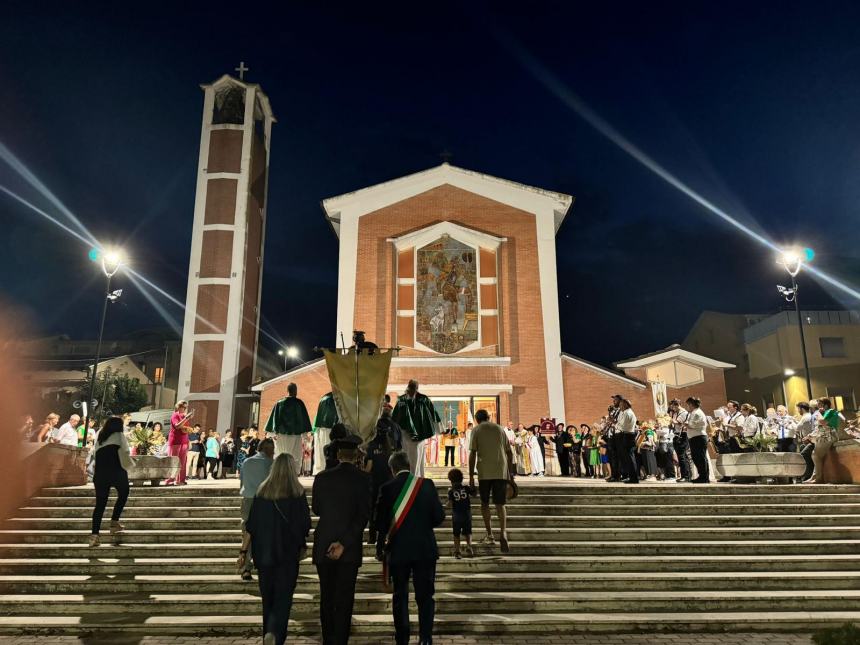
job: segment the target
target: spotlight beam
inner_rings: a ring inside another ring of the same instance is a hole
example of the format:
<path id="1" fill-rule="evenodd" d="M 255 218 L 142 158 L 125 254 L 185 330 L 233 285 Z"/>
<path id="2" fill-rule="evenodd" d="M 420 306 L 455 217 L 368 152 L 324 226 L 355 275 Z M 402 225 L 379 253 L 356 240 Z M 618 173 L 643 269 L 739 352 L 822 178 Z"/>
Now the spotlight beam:
<path id="1" fill-rule="evenodd" d="M 0 158 L 4 161 L 28 183 L 34 188 L 75 225 L 82 234 L 94 240 L 94 237 L 78 218 L 70 211 L 60 199 L 56 197 L 38 177 L 28 169 L 13 152 L 4 144 L 0 141 Z"/>
<path id="2" fill-rule="evenodd" d="M 523 48 L 514 38 L 499 28 L 494 28 L 494 35 L 510 52 L 524 68 L 528 71 L 548 90 L 603 136 L 664 181 L 748 237 L 775 252 L 783 253 L 778 246 L 702 196 L 671 173 L 634 144 L 592 109 L 534 56 Z M 830 285 L 860 301 L 860 291 L 820 270 L 807 266 L 809 273 Z"/>

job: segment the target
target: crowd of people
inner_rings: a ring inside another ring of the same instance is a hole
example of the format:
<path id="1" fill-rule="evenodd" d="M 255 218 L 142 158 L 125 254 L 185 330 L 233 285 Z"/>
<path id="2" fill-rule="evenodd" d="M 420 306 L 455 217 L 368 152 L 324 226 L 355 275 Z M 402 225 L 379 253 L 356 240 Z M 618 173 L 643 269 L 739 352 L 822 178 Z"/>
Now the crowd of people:
<path id="1" fill-rule="evenodd" d="M 299 477 L 300 467 L 293 455 L 278 448 L 278 441 L 252 433 L 255 450 L 238 464 L 243 538 L 236 564 L 243 580 L 251 581 L 255 568 L 262 601 L 264 644 L 280 644 L 286 641 L 290 613 L 301 560 L 305 557 L 311 525 L 311 508 L 317 519 L 310 554 L 320 582 L 320 622 L 324 643 L 341 644 L 349 641 L 357 575 L 362 563 L 365 533 L 383 567 L 382 585 L 393 594 L 393 618 L 396 642 L 405 645 L 410 639 L 409 585 L 412 580 L 419 617 L 419 642 L 431 644 L 435 612 L 434 593 L 436 562 L 440 555 L 434 531 L 444 520 L 446 513 L 433 480 L 416 475 L 420 465 L 401 448 L 424 431 L 414 426 L 401 427 L 394 419 L 392 406 L 386 404 L 370 441 L 365 442 L 339 422 L 331 429 L 331 442 L 325 446 L 325 468 L 314 477 L 310 508 Z M 451 509 L 456 558 L 461 556 L 461 538 L 466 544 L 462 554 L 472 556 L 471 498 L 479 495 L 486 533 L 482 543 L 492 548 L 497 540 L 502 553 L 509 552 L 505 507 L 515 467 L 513 450 L 503 429 L 491 421 L 487 412 L 479 409 L 470 435 L 467 485 L 462 470 L 451 468 L 448 504 Z M 93 441 L 95 499 L 90 547 L 101 546 L 100 529 L 111 487 L 118 493 L 111 515 L 110 537 L 120 539 L 124 530 L 120 517 L 129 496 L 128 471 L 133 461 L 122 417 L 109 418 Z M 199 426 L 191 426 L 182 401 L 171 423 L 170 453 L 179 456 L 175 446 L 201 445 L 206 455 L 217 436 L 204 436 Z M 416 383 L 397 403 L 410 419 L 420 418 L 415 409 L 419 402 Z M 491 500 L 500 523 L 497 535 L 492 532 Z M 189 441 L 181 443 L 175 438 L 180 432 Z"/>

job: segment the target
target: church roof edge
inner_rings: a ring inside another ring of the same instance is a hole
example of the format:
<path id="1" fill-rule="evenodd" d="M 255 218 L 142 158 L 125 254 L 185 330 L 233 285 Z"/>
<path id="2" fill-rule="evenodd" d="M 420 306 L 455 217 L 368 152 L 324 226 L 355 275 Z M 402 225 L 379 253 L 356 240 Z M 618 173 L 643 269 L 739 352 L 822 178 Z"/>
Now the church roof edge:
<path id="1" fill-rule="evenodd" d="M 446 162 L 437 166 L 336 196 L 324 199 L 321 204 L 327 219 L 338 236 L 341 213 L 346 208 L 356 209 L 358 215 L 373 211 L 445 184 L 450 184 L 466 190 L 480 185 L 485 189 L 482 194 L 503 203 L 510 203 L 510 193 L 524 194 L 527 200 L 539 200 L 552 208 L 557 232 L 574 200 L 573 196 L 532 186 L 455 166 Z"/>

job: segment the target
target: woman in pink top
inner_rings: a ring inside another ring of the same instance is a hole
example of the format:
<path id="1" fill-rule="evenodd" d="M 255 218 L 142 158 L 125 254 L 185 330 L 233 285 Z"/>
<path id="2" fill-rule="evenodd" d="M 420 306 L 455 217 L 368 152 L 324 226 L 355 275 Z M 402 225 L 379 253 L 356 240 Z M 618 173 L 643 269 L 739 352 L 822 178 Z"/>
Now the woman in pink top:
<path id="1" fill-rule="evenodd" d="M 192 415 L 186 414 L 188 403 L 181 399 L 176 405 L 170 421 L 170 429 L 168 439 L 168 455 L 178 457 L 180 463 L 177 477 L 165 479 L 165 485 L 186 485 L 186 465 L 189 446 L 188 432 L 192 429 L 187 423 Z"/>

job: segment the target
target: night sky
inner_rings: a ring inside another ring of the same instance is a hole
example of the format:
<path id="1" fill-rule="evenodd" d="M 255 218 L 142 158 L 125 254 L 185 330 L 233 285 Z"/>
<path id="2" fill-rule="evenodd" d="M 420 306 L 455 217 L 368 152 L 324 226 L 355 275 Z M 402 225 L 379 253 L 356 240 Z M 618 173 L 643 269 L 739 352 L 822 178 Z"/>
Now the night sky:
<path id="1" fill-rule="evenodd" d="M 446 149 L 457 166 L 576 196 L 557 240 L 562 348 L 604 364 L 680 341 L 703 309 L 750 313 L 775 311 L 783 305 L 774 285 L 785 279 L 771 254 L 665 183 L 595 131 L 522 65 L 511 44 L 520 46 L 625 136 L 702 195 L 780 244 L 799 242 L 817 250 L 816 265 L 856 287 L 860 284 L 860 4 L 847 2 L 639 3 L 519 3 L 516 10 L 475 3 L 408 3 L 410 7 L 356 3 L 355 9 L 316 8 L 314 3 L 135 3 L 6 3 L 0 29 L 0 139 L 101 241 L 124 243 L 136 269 L 184 302 L 203 98 L 199 87 L 246 61 L 249 79 L 263 85 L 279 121 L 273 130 L 262 312 L 267 333 L 299 346 L 305 359 L 335 336 L 338 242 L 322 215 L 320 200 L 438 165 Z M 37 333 L 95 337 L 101 305 L 99 270 L 87 260 L 85 246 L 0 193 L 0 228 L 6 241 L 0 260 L 0 294 L 34 313 Z M 124 296 L 111 310 L 105 337 L 166 324 L 136 288 L 121 278 Z M 802 275 L 801 301 L 806 308 L 860 307 Z M 56 216 L 60 212 L 0 161 L 0 183 Z M 162 301 L 180 326 L 182 310 Z"/>

